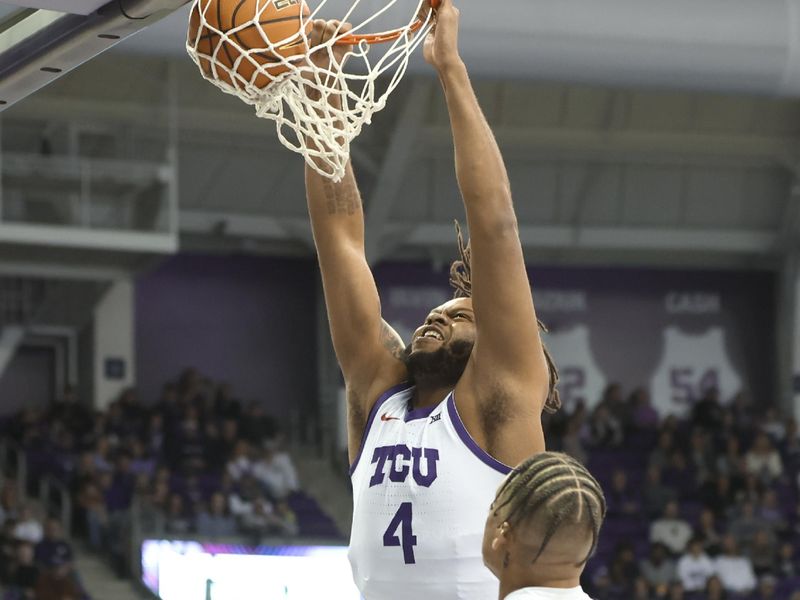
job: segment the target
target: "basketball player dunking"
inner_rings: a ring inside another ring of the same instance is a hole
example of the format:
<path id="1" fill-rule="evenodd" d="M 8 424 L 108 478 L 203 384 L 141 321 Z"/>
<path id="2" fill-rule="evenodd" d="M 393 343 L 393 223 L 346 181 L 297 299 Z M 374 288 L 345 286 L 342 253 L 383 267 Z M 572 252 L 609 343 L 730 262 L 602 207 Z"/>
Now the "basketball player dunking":
<path id="1" fill-rule="evenodd" d="M 457 177 L 466 210 L 472 248 L 464 246 L 459 234 L 461 260 L 453 265 L 451 278 L 457 298 L 433 309 L 406 346 L 382 317 L 377 289 L 364 254 L 364 222 L 360 195 L 350 165 L 342 182 L 334 183 L 306 167 L 308 205 L 319 259 L 333 342 L 347 388 L 349 437 L 354 504 L 350 557 L 357 586 L 367 600 L 493 600 L 498 597 L 499 581 L 483 564 L 481 549 L 485 511 L 512 466 L 545 449 L 541 420 L 542 409 L 557 409 L 556 372 L 542 344 L 519 237 L 508 178 L 502 156 L 480 108 L 458 50 L 459 13 L 450 0 L 443 0 L 437 10 L 435 28 L 424 44 L 425 59 L 438 71 L 449 110 L 455 147 Z M 347 27 L 335 22 L 316 21 L 312 35 L 312 48 Z M 318 65 L 327 58 L 312 54 Z"/>

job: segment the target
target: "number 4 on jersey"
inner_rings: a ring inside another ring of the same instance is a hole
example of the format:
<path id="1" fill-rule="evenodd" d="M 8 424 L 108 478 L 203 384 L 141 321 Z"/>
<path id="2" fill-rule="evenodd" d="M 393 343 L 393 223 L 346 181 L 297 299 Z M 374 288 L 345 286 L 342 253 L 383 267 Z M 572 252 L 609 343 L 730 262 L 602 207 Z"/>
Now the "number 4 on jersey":
<path id="1" fill-rule="evenodd" d="M 415 564 L 414 548 L 417 544 L 417 538 L 413 534 L 413 530 L 412 526 L 413 516 L 412 504 L 409 501 L 401 504 L 397 512 L 390 523 L 384 535 L 383 540 L 384 546 L 389 547 L 402 547 L 405 564 Z"/>

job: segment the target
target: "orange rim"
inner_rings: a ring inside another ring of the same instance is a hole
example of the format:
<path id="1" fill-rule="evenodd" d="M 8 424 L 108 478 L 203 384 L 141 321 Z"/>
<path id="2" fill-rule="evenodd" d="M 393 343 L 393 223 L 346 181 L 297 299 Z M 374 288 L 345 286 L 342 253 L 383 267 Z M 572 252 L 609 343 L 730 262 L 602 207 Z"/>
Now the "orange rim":
<path id="1" fill-rule="evenodd" d="M 407 32 L 412 33 L 416 33 L 423 25 L 423 20 L 418 19 L 408 28 L 400 28 L 393 30 L 378 33 L 368 34 L 358 34 L 346 35 L 335 42 L 336 45 L 357 45 L 363 42 L 370 44 L 378 44 L 393 41 L 399 38 Z M 439 4 L 441 0 L 431 0 L 431 6 L 435 9 Z"/>

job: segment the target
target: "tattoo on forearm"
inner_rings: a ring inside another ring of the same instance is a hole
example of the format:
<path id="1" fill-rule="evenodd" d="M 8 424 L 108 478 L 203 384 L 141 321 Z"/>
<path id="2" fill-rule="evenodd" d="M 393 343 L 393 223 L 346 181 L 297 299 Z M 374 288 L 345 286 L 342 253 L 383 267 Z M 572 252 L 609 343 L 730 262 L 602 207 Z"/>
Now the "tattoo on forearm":
<path id="1" fill-rule="evenodd" d="M 326 200 L 327 213 L 332 216 L 337 215 L 344 215 L 351 216 L 361 209 L 360 199 L 359 194 L 354 181 L 348 177 L 342 183 L 335 185 L 328 179 L 323 179 L 323 187 Z"/>
<path id="2" fill-rule="evenodd" d="M 381 330 L 381 342 L 384 348 L 389 351 L 394 358 L 398 360 L 402 360 L 405 351 L 405 347 L 400 336 L 383 320 Z"/>

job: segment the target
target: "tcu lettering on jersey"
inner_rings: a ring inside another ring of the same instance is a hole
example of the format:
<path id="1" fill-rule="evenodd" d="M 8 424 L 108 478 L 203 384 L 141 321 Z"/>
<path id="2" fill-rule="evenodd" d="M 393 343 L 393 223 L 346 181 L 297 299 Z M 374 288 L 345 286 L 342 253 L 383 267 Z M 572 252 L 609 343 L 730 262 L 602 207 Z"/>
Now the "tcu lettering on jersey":
<path id="1" fill-rule="evenodd" d="M 425 487 L 430 487 L 437 478 L 437 464 L 439 460 L 439 451 L 432 448 L 410 448 L 402 443 L 398 445 L 377 447 L 373 453 L 372 464 L 376 465 L 369 486 L 373 487 L 384 483 L 386 476 L 386 468 L 389 464 L 388 472 L 389 480 L 395 483 L 405 483 L 409 475 L 413 471 L 413 479 L 416 484 Z M 422 462 L 426 463 L 423 474 Z"/>

